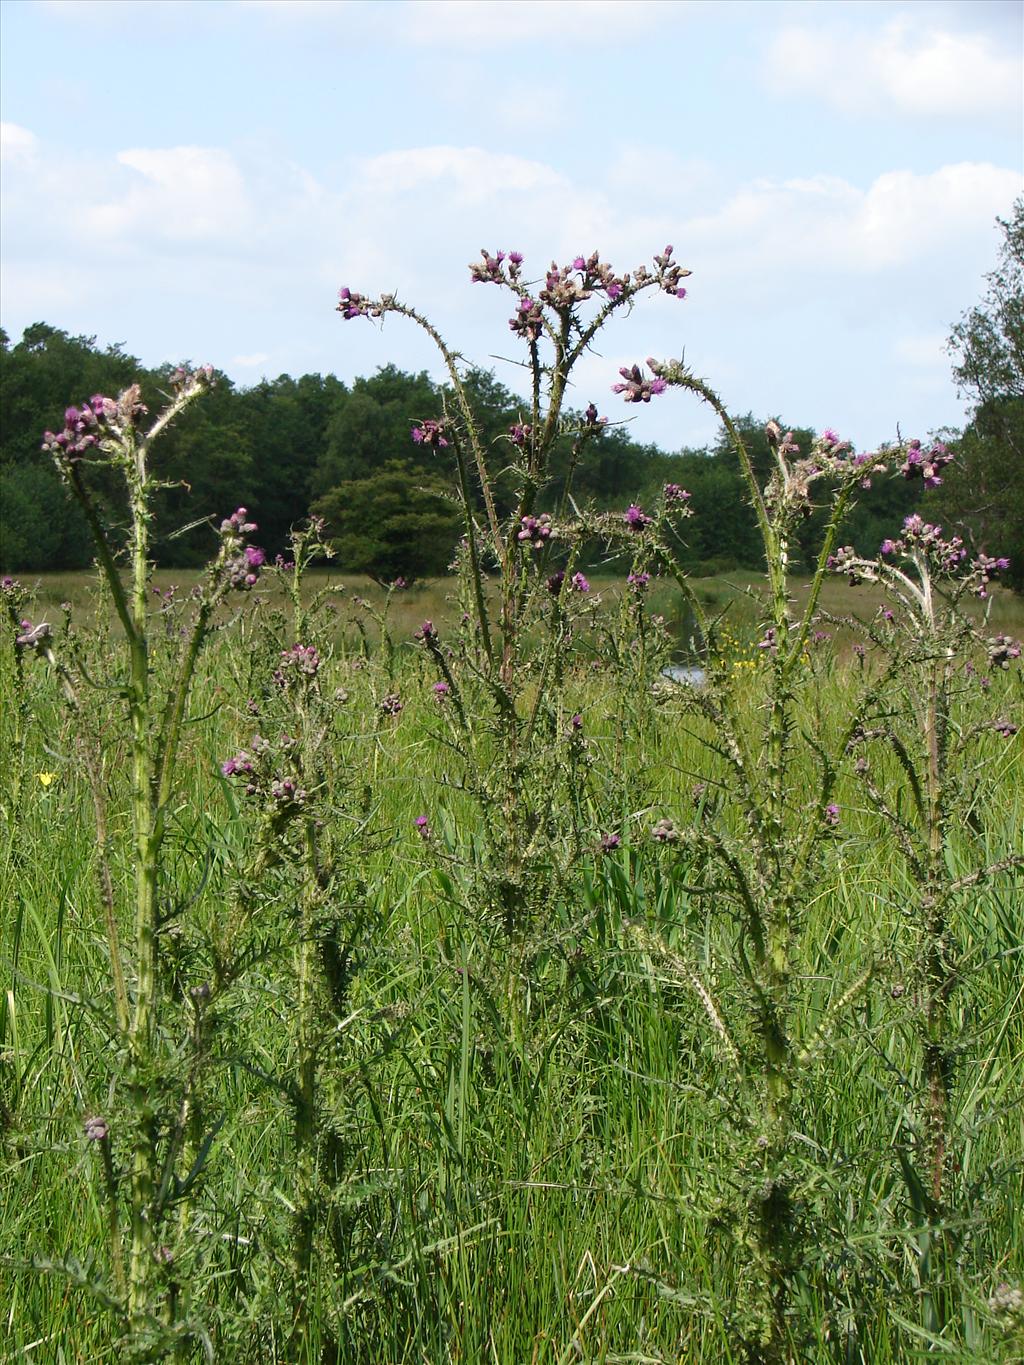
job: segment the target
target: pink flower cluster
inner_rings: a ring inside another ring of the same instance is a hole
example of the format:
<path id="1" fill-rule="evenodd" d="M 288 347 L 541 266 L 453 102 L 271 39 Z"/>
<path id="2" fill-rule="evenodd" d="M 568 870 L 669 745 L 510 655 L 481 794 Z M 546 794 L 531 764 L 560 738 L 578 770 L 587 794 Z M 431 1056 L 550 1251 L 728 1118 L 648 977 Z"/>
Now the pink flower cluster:
<path id="1" fill-rule="evenodd" d="M 509 328 L 514 333 L 530 342 L 538 341 L 543 331 L 543 311 L 539 302 L 528 296 L 524 296 L 519 303 L 515 314 L 509 321 Z"/>
<path id="2" fill-rule="evenodd" d="M 500 249 L 493 257 L 486 249 L 481 249 L 482 262 L 471 263 L 469 267 L 472 282 L 507 283 L 516 283 L 519 278 L 523 259 L 522 254 L 516 251 L 508 253 Z M 503 265 L 507 258 L 509 268 L 506 273 Z"/>
<path id="3" fill-rule="evenodd" d="M 558 569 L 545 581 L 549 593 L 556 597 L 560 595 L 565 579 L 565 570 Z M 569 590 L 582 594 L 590 593 L 590 583 L 583 573 L 575 572 L 569 580 Z"/>
<path id="4" fill-rule="evenodd" d="M 947 540 L 943 538 L 941 526 L 925 522 L 919 514 L 915 513 L 905 518 L 902 537 L 896 540 L 886 539 L 880 547 L 880 554 L 885 558 L 908 554 L 915 550 L 923 551 L 936 564 L 947 573 L 954 573 L 967 558 L 967 551 L 960 537 L 954 536 Z"/>
<path id="5" fill-rule="evenodd" d="M 988 598 L 988 585 L 1000 572 L 1009 568 L 1010 560 L 1006 557 L 991 557 L 985 554 L 979 554 L 972 564 L 972 569 L 978 576 L 978 585 L 976 589 L 976 595 L 982 599 Z"/>
<path id="6" fill-rule="evenodd" d="M 664 500 L 667 505 L 676 504 L 686 504 L 691 498 L 691 494 L 676 483 L 665 483 L 663 493 Z"/>
<path id="7" fill-rule="evenodd" d="M 631 531 L 641 532 L 648 526 L 653 524 L 654 518 L 646 514 L 640 506 L 632 503 L 623 515 L 624 522 Z"/>
<path id="8" fill-rule="evenodd" d="M 357 317 L 378 315 L 373 309 L 372 303 L 364 296 L 343 286 L 339 291 L 339 301 L 337 309 L 345 320 L 350 320 Z"/>
<path id="9" fill-rule="evenodd" d="M 432 419 L 427 419 L 411 429 L 411 437 L 414 443 L 426 445 L 435 448 L 446 448 L 449 444 L 446 433 L 445 422 Z"/>
<path id="10" fill-rule="evenodd" d="M 622 377 L 623 382 L 612 386 L 612 391 L 617 394 L 622 394 L 626 402 L 637 403 L 641 402 L 648 403 L 652 396 L 662 393 L 668 386 L 666 379 L 659 376 L 647 378 L 638 364 L 630 367 L 621 367 L 619 373 Z M 652 365 L 651 359 L 647 365 Z"/>
<path id="11" fill-rule="evenodd" d="M 987 643 L 989 663 L 993 668 L 1008 669 L 1011 662 L 1020 658 L 1022 650 L 1020 642 L 1005 634 L 1001 633 L 988 639 Z"/>
<path id="12" fill-rule="evenodd" d="M 305 646 L 297 642 L 287 650 L 281 652 L 279 666 L 273 674 L 273 680 L 280 688 L 285 688 L 297 682 L 309 681 L 316 676 L 320 666 L 320 657 L 315 646 Z"/>
<path id="13" fill-rule="evenodd" d="M 900 470 L 905 479 L 910 480 L 921 477 L 926 488 L 938 487 L 943 482 L 939 472 L 952 461 L 953 457 L 942 442 L 935 441 L 927 451 L 922 449 L 922 443 L 915 439 L 909 443 L 907 457 Z"/>
<path id="14" fill-rule="evenodd" d="M 79 409 L 72 406 L 67 408 L 64 415 L 64 428 L 59 434 L 48 430 L 43 433 L 42 449 L 62 461 L 75 462 L 99 444 L 107 423 L 117 416 L 118 406 L 114 399 L 97 394 Z"/>
<path id="15" fill-rule="evenodd" d="M 276 814 L 289 813 L 308 802 L 308 794 L 293 776 L 274 771 L 281 758 L 286 758 L 295 750 L 296 742 L 292 736 L 283 734 L 276 748 L 269 741 L 257 734 L 253 738 L 249 749 L 241 751 L 221 764 L 221 772 L 227 778 L 234 777 L 244 781 L 245 796 L 254 797 L 264 794 L 269 796 Z"/>
<path id="16" fill-rule="evenodd" d="M 237 553 L 228 559 L 226 566 L 231 586 L 237 590 L 248 591 L 257 583 L 259 570 L 266 561 L 265 551 L 259 547 L 240 545 L 241 539 L 257 530 L 257 523 L 248 520 L 248 513 L 246 507 L 239 507 L 231 516 L 221 521 L 219 533 L 230 549 L 237 549 Z"/>
<path id="17" fill-rule="evenodd" d="M 521 520 L 520 529 L 517 534 L 517 539 L 522 543 L 528 543 L 536 550 L 542 549 L 552 536 L 552 529 L 550 515 L 542 514 L 539 518 L 531 515 L 524 516 Z"/>

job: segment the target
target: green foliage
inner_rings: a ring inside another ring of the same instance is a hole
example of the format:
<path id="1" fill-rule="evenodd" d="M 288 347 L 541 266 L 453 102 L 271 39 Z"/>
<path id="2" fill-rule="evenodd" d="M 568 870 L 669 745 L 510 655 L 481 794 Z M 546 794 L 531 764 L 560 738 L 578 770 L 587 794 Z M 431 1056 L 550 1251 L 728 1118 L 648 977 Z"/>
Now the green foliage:
<path id="1" fill-rule="evenodd" d="M 85 520 L 66 494 L 50 462 L 34 458 L 21 464 L 12 462 L 0 468 L 0 563 L 31 572 L 72 568 L 88 562 L 92 550 Z"/>
<path id="2" fill-rule="evenodd" d="M 325 534 L 333 544 L 341 569 L 367 575 L 379 582 L 389 582 L 401 577 L 409 584 L 419 578 L 443 574 L 449 565 L 462 520 L 441 478 L 415 469 L 409 461 L 391 460 L 377 473 L 342 483 L 315 502 L 312 511 L 326 521 Z"/>
<path id="3" fill-rule="evenodd" d="M 1021 487 L 1024 476 L 1024 397 L 992 397 L 979 406 L 962 435 L 952 443 L 956 459 L 943 473 L 943 484 L 925 498 L 929 516 L 961 534 L 976 551 L 1010 558 L 1010 568 L 1000 577 L 1018 590 L 1024 590 L 1024 494 Z"/>
<path id="4" fill-rule="evenodd" d="M 336 405 L 327 424 L 323 449 L 313 470 L 311 488 L 314 496 L 321 496 L 346 480 L 365 478 L 390 461 L 410 458 L 411 447 L 410 432 L 418 419 L 436 415 L 440 405 L 438 391 L 425 371 L 415 376 L 407 375 L 392 365 L 386 365 L 370 378 L 357 379 L 345 401 Z"/>
<path id="5" fill-rule="evenodd" d="M 1010 569 L 1004 578 L 1019 590 L 1024 590 L 1024 497 L 1021 490 L 1024 477 L 1024 197 L 1016 202 L 1011 220 L 997 220 L 1004 234 L 997 267 L 986 276 L 988 288 L 980 304 L 968 311 L 951 332 L 949 348 L 955 358 L 954 375 L 960 387 L 976 405 L 970 422 L 956 445 L 957 460 L 944 475 L 944 484 L 927 498 L 930 514 L 958 531 L 977 550 L 1010 557 Z"/>
<path id="6" fill-rule="evenodd" d="M 390 462 L 405 461 L 423 486 L 456 478 L 451 451 L 418 447 L 410 441 L 411 426 L 452 406 L 453 394 L 423 372 L 411 375 L 389 364 L 348 387 L 332 375 L 282 376 L 239 390 L 223 374 L 205 404 L 186 415 L 166 437 L 160 452 L 160 476 L 179 485 L 160 494 L 158 509 L 163 535 L 152 547 L 157 564 L 169 567 L 198 565 L 212 547 L 209 532 L 200 526 L 179 537 L 177 529 L 245 504 L 260 527 L 259 540 L 271 556 L 285 551 L 291 529 L 308 515 L 312 505 L 343 483 L 371 478 Z M 95 392 L 117 392 L 140 371 L 120 346 L 98 348 L 93 337 L 72 337 L 40 322 L 27 330 L 20 343 L 0 349 L 2 503 L 0 507 L 0 562 L 5 571 L 81 568 L 91 559 L 85 524 L 38 450 L 41 431 L 57 422 L 69 402 L 80 402 Z M 619 510 L 632 501 L 651 504 L 665 482 L 678 482 L 690 490 L 698 516 L 687 528 L 679 560 L 690 570 L 760 569 L 763 560 L 755 523 L 724 433 L 710 450 L 670 453 L 631 440 L 627 427 L 609 427 L 594 435 L 585 463 L 573 477 L 574 498 L 601 511 Z M 510 424 L 528 417 L 527 406 L 485 369 L 468 369 L 463 386 L 479 422 L 483 446 L 494 453 L 496 507 L 507 515 L 516 495 L 503 444 Z M 868 554 L 920 500 L 921 486 L 882 480 L 860 501 L 848 530 L 857 551 Z M 992 553 L 1014 553 L 1000 548 L 1020 499 L 1002 496 L 1007 482 L 985 455 L 994 490 L 989 509 Z M 569 472 L 571 439 L 560 436 L 552 446 L 549 483 L 538 501 L 538 512 L 561 505 Z M 748 413 L 738 424 L 759 473 L 767 471 L 769 454 L 763 422 Z M 97 494 L 106 525 L 115 530 L 127 516 L 114 484 L 100 484 Z M 160 406 L 170 366 L 141 374 L 145 397 L 152 411 Z M 816 511 L 800 529 L 795 549 L 807 560 L 820 538 L 823 517 Z M 582 548 L 580 564 L 590 569 L 604 558 L 604 547 L 596 542 Z M 429 560 L 441 573 L 449 560 L 432 550 Z M 796 427 L 795 438 L 808 449 L 812 433 Z M 973 474 L 962 486 L 975 491 L 981 484 Z M 1011 475 L 1013 460 L 998 467 Z"/>

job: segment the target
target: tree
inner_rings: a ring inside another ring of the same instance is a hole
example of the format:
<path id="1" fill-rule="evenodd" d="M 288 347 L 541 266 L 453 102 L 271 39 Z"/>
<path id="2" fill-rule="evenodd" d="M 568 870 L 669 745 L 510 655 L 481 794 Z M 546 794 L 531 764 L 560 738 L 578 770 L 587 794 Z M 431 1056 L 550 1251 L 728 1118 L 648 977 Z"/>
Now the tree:
<path id="1" fill-rule="evenodd" d="M 944 484 L 928 498 L 929 513 L 960 532 L 978 552 L 1010 556 L 1011 566 L 1005 580 L 1019 590 L 1024 589 L 1024 496 L 1021 491 L 1024 474 L 1024 197 L 1015 203 L 1011 219 L 997 221 L 1004 235 L 996 268 L 985 277 L 988 286 L 981 303 L 969 310 L 951 331 L 948 348 L 954 359 L 953 372 L 960 391 L 974 401 L 972 419 L 956 445 L 957 461 L 944 472 Z"/>
<path id="2" fill-rule="evenodd" d="M 116 393 L 137 377 L 138 361 L 117 345 L 99 349 L 95 337 L 74 336 L 40 321 L 27 327 L 18 343 L 11 345 L 6 332 L 0 345 L 0 562 L 6 571 L 85 568 L 91 557 L 91 543 L 83 514 L 67 494 L 52 465 L 52 460 L 40 451 L 41 436 L 45 427 L 57 424 L 68 404 L 79 404 L 97 392 Z M 112 505 L 111 519 L 118 520 L 122 510 L 113 480 L 100 478 L 96 500 L 104 512 Z"/>
<path id="3" fill-rule="evenodd" d="M 312 495 L 325 495 L 345 481 L 370 477 L 390 461 L 415 460 L 416 449 L 411 440 L 411 430 L 418 420 L 440 416 L 441 400 L 437 389 L 425 371 L 415 375 L 405 373 L 393 365 L 385 365 L 372 378 L 356 378 L 349 392 L 335 404 L 325 429 L 322 449 L 310 477 Z M 436 453 L 429 449 L 423 456 L 424 460 L 433 458 Z"/>
<path id="4" fill-rule="evenodd" d="M 421 577 L 442 575 L 447 569 L 463 520 L 438 476 L 415 469 L 409 461 L 390 461 L 379 471 L 365 478 L 346 481 L 328 492 L 313 505 L 312 512 L 324 518 L 327 536 L 332 540 L 341 570 L 366 574 L 382 583 L 401 577 L 409 584 Z"/>

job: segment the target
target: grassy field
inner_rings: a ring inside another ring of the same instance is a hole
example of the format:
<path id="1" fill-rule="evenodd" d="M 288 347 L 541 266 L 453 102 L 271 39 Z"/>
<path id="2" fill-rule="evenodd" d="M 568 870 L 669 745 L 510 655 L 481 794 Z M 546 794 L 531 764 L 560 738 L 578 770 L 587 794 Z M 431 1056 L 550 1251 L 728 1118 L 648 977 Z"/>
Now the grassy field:
<path id="1" fill-rule="evenodd" d="M 506 940 L 482 902 L 479 815 L 449 751 L 422 651 L 355 650 L 354 596 L 382 605 L 379 588 L 340 576 L 333 655 L 322 664 L 321 691 L 335 698 L 329 799 L 323 804 L 340 867 L 326 916 L 344 967 L 344 1009 L 325 1011 L 317 1164 L 319 1215 L 312 1296 L 317 1361 L 380 1365 L 740 1362 L 738 1325 L 752 1268 L 728 1225 L 738 1164 L 730 1082 L 701 1001 L 672 962 L 630 949 L 624 925 L 644 923 L 712 980 L 727 1017 L 741 991 L 732 965 L 730 913 L 686 848 L 651 839 L 659 819 L 693 827 L 706 810 L 693 784 L 718 780 L 709 727 L 678 687 L 642 694 L 581 658 L 566 687 L 582 723 L 577 804 L 558 816 L 572 875 L 551 879 L 530 951 L 509 978 Z M 922 1314 L 922 1212 L 902 1164 L 918 1139 L 915 964 L 906 868 L 852 772 L 843 771 L 836 797 L 842 820 L 818 863 L 794 963 L 795 1036 L 812 1041 L 828 1007 L 873 956 L 882 966 L 817 1050 L 794 1105 L 799 1142 L 820 1174 L 805 1196 L 808 1234 L 795 1311 L 804 1327 L 800 1359 L 887 1365 L 923 1358 L 980 1362 L 1020 1359 L 1021 1338 L 988 1301 L 1024 1278 L 1022 882 L 995 878 L 962 897 L 952 929 L 966 966 L 950 1008 L 962 1051 L 953 1084 L 956 1201 L 950 1220 L 959 1289 L 954 1319 L 936 1336 Z M 97 866 L 94 805 L 54 675 L 35 661 L 19 713 L 11 651 L 5 647 L 0 1007 L 0 1361 L 113 1362 L 127 1358 L 106 1305 L 108 1206 L 98 1145 L 82 1138 L 85 1117 L 108 1116 L 115 1179 L 128 1168 L 127 1125 Z M 247 934 L 246 971 L 216 1000 L 216 1029 L 203 1081 L 203 1178 L 180 1194 L 167 1273 L 182 1312 L 204 1326 L 217 1361 L 290 1361 L 286 1295 L 293 1196 L 292 1100 L 280 1079 L 293 1067 L 299 881 L 286 865 L 252 862 L 255 831 L 219 764 L 253 739 L 249 699 L 273 660 L 278 598 L 269 593 L 219 636 L 203 660 L 179 767 L 165 886 L 166 995 L 185 1031 L 165 1037 L 167 1086 L 185 1070 L 200 991 L 234 931 Z M 969 821 L 949 835 L 949 878 L 1024 848 L 1024 737 L 981 738 Z M 111 694 L 91 693 L 88 724 L 100 745 L 117 914 L 124 939 L 130 937 L 128 753 Z M 839 728 L 860 682 L 847 627 L 825 625 L 817 692 L 803 723 Z M 752 717 L 763 703 L 747 577 L 701 580 L 701 599 L 727 615 Z M 393 595 L 388 624 L 395 641 L 408 642 L 424 619 L 451 620 L 446 583 Z M 1019 677 L 1001 672 L 963 703 L 964 724 L 990 713 L 1024 719 Z M 57 621 L 62 600 L 87 616 L 94 591 L 86 576 L 40 578 L 34 618 Z M 832 616 L 871 615 L 878 599 L 833 583 L 823 606 Z M 1024 634 L 1021 600 L 997 595 L 992 628 Z M 791 776 L 793 819 L 815 778 L 809 762 Z M 686 637 L 672 590 L 659 585 L 654 606 Z M 100 688 L 113 647 L 101 638 L 88 647 Z M 591 593 L 613 606 L 620 586 L 595 578 Z M 402 711 L 381 721 L 382 695 L 400 696 Z M 157 575 L 154 587 L 190 586 L 187 574 Z M 18 714 L 27 721 L 24 761 L 15 744 Z M 198 1336 L 179 1358 L 202 1360 Z"/>
<path id="2" fill-rule="evenodd" d="M 708 613 L 727 612 L 727 620 L 737 638 L 749 637 L 757 614 L 757 601 L 764 588 L 763 578 L 744 570 L 731 574 L 692 580 L 698 596 Z M 395 640 L 410 640 L 424 618 L 447 622 L 453 612 L 454 579 L 426 580 L 409 589 L 392 594 L 388 619 Z M 376 632 L 372 621 L 354 599 L 366 600 L 379 612 L 388 596 L 379 584 L 361 575 L 348 575 L 329 568 L 312 570 L 306 577 L 309 597 L 330 587 L 340 626 L 351 632 L 354 619 L 363 619 L 372 635 Z M 25 583 L 33 588 L 40 616 L 57 617 L 61 604 L 68 601 L 78 613 L 93 609 L 97 582 L 90 573 L 39 574 Z M 870 619 L 884 598 L 879 589 L 870 583 L 853 588 L 837 576 L 826 581 L 822 599 L 822 611 L 836 617 Z M 992 630 L 1024 635 L 1024 597 L 996 589 L 989 607 Z M 651 590 L 651 610 L 662 613 L 680 636 L 686 633 L 686 621 L 681 617 L 675 585 L 655 582 Z M 160 570 L 153 575 L 154 592 L 166 592 L 171 586 L 186 594 L 200 578 L 197 570 Z M 622 576 L 592 574 L 590 579 L 594 595 L 613 604 L 621 599 L 623 588 Z M 256 595 L 272 610 L 285 608 L 285 598 L 281 586 L 261 587 Z M 807 578 L 793 577 L 789 587 L 796 611 L 805 603 L 809 585 Z M 843 645 L 852 637 L 848 627 L 837 627 L 838 641 Z M 981 603 L 974 608 L 980 619 Z"/>

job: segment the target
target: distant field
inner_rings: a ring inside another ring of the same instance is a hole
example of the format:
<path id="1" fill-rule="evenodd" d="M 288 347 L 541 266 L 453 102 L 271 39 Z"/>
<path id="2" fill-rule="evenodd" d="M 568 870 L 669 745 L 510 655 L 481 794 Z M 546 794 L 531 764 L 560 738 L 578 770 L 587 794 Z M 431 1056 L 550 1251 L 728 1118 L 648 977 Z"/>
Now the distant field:
<path id="1" fill-rule="evenodd" d="M 691 580 L 699 598 L 710 615 L 725 611 L 732 631 L 742 641 L 753 629 L 757 619 L 756 599 L 765 584 L 760 576 L 741 570 L 735 573 Z M 434 579 L 393 594 L 389 614 L 390 630 L 396 640 L 411 637 L 426 617 L 441 624 L 457 613 L 455 579 Z M 311 571 L 306 579 L 310 597 L 328 588 L 339 613 L 339 622 L 351 629 L 357 615 L 367 621 L 372 635 L 375 627 L 354 599 L 365 599 L 379 612 L 387 595 L 380 585 L 366 577 L 327 568 Z M 54 613 L 67 600 L 77 613 L 88 612 L 95 604 L 96 578 L 90 571 L 22 576 L 26 586 L 34 587 L 40 616 Z M 844 577 L 827 581 L 820 606 L 824 613 L 839 618 L 853 617 L 869 621 L 885 597 L 873 584 L 851 588 Z M 997 586 L 987 604 L 977 603 L 977 617 L 988 605 L 992 630 L 1024 635 L 1024 598 Z M 653 609 L 662 613 L 678 638 L 688 634 L 681 612 L 680 595 L 672 581 L 654 583 L 651 599 Z M 186 593 L 200 578 L 195 570 L 158 570 L 153 577 L 154 591 L 164 592 L 173 585 Z M 624 584 L 621 576 L 591 574 L 591 598 L 610 604 L 620 600 Z M 266 575 L 253 595 L 272 609 L 285 607 L 284 590 L 270 575 Z M 796 604 L 806 601 L 808 579 L 794 575 L 789 586 Z M 839 647 L 848 646 L 853 637 L 848 629 L 836 627 Z"/>

